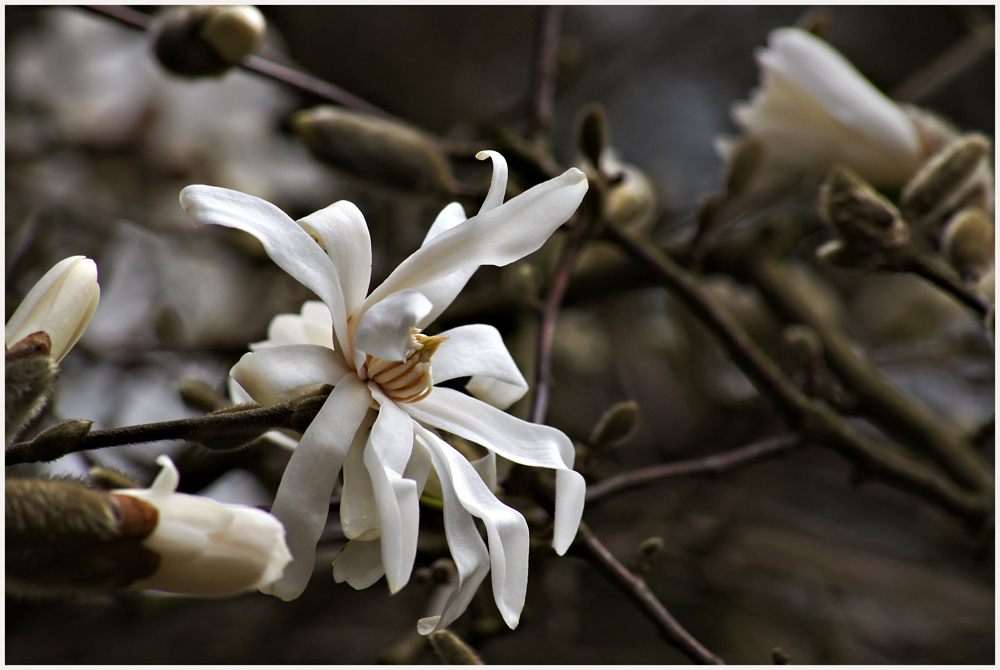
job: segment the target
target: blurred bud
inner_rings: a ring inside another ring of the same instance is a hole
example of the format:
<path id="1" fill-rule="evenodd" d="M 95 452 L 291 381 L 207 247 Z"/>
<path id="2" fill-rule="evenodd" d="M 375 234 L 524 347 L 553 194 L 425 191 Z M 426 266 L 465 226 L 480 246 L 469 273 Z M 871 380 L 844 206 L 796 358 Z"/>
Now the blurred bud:
<path id="1" fill-rule="evenodd" d="M 833 13 L 828 7 L 812 7 L 803 14 L 795 23 L 795 27 L 808 32 L 823 40 L 828 40 L 830 34 L 832 30 L 834 21 Z"/>
<path id="2" fill-rule="evenodd" d="M 184 403 L 191 408 L 204 412 L 209 412 L 225 408 L 231 404 L 227 397 L 215 390 L 211 385 L 199 380 L 185 378 L 178 381 L 178 391 Z"/>
<path id="3" fill-rule="evenodd" d="M 256 8 L 249 6 L 199 6 L 172 8 L 157 20 L 153 27 L 153 50 L 160 64 L 171 73 L 187 77 L 217 76 L 226 72 L 253 52 L 263 40 L 266 32 L 266 21 Z"/>
<path id="4" fill-rule="evenodd" d="M 80 338 L 97 308 L 100 296 L 96 262 L 81 256 L 73 256 L 57 263 L 32 288 L 6 324 L 5 337 L 7 347 L 11 348 L 20 340 L 39 331 L 45 332 L 51 341 L 49 353 L 57 364 Z"/>
<path id="5" fill-rule="evenodd" d="M 971 134 L 960 137 L 947 145 L 930 159 L 904 188 L 900 200 L 900 207 L 905 219 L 913 225 L 930 226 L 961 207 L 975 206 L 987 212 L 992 211 L 993 202 L 991 176 L 986 162 L 991 150 L 990 142 L 983 135 Z"/>
<path id="6" fill-rule="evenodd" d="M 603 154 L 609 147 L 609 133 L 604 108 L 599 104 L 593 103 L 584 107 L 579 114 L 577 123 L 578 129 L 578 148 L 582 155 L 587 158 L 594 167 L 600 167 Z"/>
<path id="7" fill-rule="evenodd" d="M 231 64 L 238 64 L 255 51 L 262 43 L 266 34 L 266 20 L 259 10 L 252 6 L 220 6 L 212 8 L 200 31 L 202 39 L 214 48 L 218 54 Z"/>
<path id="8" fill-rule="evenodd" d="M 819 213 L 822 220 L 840 237 L 848 251 L 861 257 L 874 256 L 897 249 L 909 240 L 909 231 L 895 207 L 884 197 L 848 168 L 838 165 L 831 170 L 819 191 Z M 824 252 L 827 257 L 838 252 L 832 247 Z"/>
<path id="9" fill-rule="evenodd" d="M 814 329 L 808 326 L 799 324 L 794 324 L 785 328 L 782 334 L 786 343 L 798 360 L 803 363 L 815 361 L 823 357 L 823 345 L 819 335 Z"/>
<path id="10" fill-rule="evenodd" d="M 34 418 L 42 411 L 55 389 L 55 384 L 58 378 L 58 367 L 49 355 L 50 341 L 46 333 L 38 332 L 21 339 L 5 355 L 5 442 L 8 446 L 28 424 Z"/>
<path id="11" fill-rule="evenodd" d="M 444 630 L 433 632 L 428 636 L 432 647 L 439 661 L 444 664 L 480 665 L 484 663 L 473 650 L 460 639 L 445 628 Z"/>
<path id="12" fill-rule="evenodd" d="M 351 175 L 386 187 L 408 191 L 429 191 L 452 194 L 457 190 L 450 165 L 438 144 L 423 133 L 397 123 L 333 106 L 321 106 L 312 109 L 299 111 L 292 118 L 292 126 L 315 157 L 326 163 Z"/>
<path id="13" fill-rule="evenodd" d="M 9 593 L 31 597 L 99 592 L 125 587 L 154 573 L 159 563 L 158 555 L 142 546 L 139 540 L 148 535 L 156 524 L 156 510 L 142 503 L 119 505 L 106 493 L 90 489 L 78 482 L 63 480 L 9 479 L 5 482 L 6 586 Z"/>
<path id="14" fill-rule="evenodd" d="M 654 536 L 646 539 L 639 545 L 638 552 L 639 556 L 648 561 L 650 561 L 657 557 L 662 551 L 664 547 L 664 542 L 662 538 Z"/>
<path id="15" fill-rule="evenodd" d="M 995 247 L 994 241 L 995 233 L 993 224 L 981 210 L 970 208 L 959 212 L 948 222 L 943 235 L 943 247 L 945 256 L 958 273 L 967 281 L 978 281 L 994 263 Z"/>
<path id="16" fill-rule="evenodd" d="M 124 488 L 140 488 L 139 484 L 126 474 L 113 469 L 98 466 L 94 466 L 88 471 L 88 475 L 96 487 L 105 490 L 110 490 Z"/>
<path id="17" fill-rule="evenodd" d="M 636 166 L 618 161 L 611 149 L 605 156 L 602 168 L 606 173 L 616 175 L 618 179 L 610 185 L 605 200 L 605 217 L 617 225 L 633 231 L 648 231 L 653 222 L 657 204 L 655 191 L 651 180 Z"/>
<path id="18" fill-rule="evenodd" d="M 726 173 L 726 198 L 732 198 L 746 191 L 762 162 L 764 157 L 764 148 L 761 142 L 751 137 L 747 137 L 734 143 L 728 151 L 728 163 Z"/>
<path id="19" fill-rule="evenodd" d="M 57 424 L 45 430 L 31 440 L 32 462 L 48 462 L 53 461 L 67 454 L 82 450 L 80 444 L 89 432 L 93 423 L 92 421 L 79 419 L 71 419 Z"/>
<path id="20" fill-rule="evenodd" d="M 593 430 L 589 440 L 589 445 L 594 449 L 600 449 L 620 443 L 632 435 L 637 428 L 640 416 L 640 411 L 638 405 L 635 401 L 629 400 L 618 403 L 605 412 Z"/>
<path id="21" fill-rule="evenodd" d="M 180 475 L 168 456 L 161 455 L 156 459 L 163 469 L 149 489 L 118 490 L 110 496 L 124 505 L 132 498 L 153 508 L 158 513 L 155 528 L 143 539 L 142 546 L 159 556 L 159 565 L 153 574 L 132 584 L 133 589 L 151 589 L 198 596 L 229 596 L 265 586 L 280 578 L 291 557 L 285 541 L 285 531 L 280 521 L 264 511 L 249 506 L 222 504 L 205 497 L 176 493 Z"/>
<path id="22" fill-rule="evenodd" d="M 775 647 L 771 653 L 773 664 L 780 665 L 791 664 L 791 658 L 789 654 L 780 647 Z"/>

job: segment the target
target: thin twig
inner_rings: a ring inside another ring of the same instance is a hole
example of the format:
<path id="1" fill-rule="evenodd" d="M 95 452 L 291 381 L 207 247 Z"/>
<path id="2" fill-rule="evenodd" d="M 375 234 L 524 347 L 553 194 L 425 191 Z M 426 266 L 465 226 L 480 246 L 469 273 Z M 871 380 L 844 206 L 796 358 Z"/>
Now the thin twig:
<path id="1" fill-rule="evenodd" d="M 587 525 L 581 522 L 574 550 L 580 553 L 616 585 L 653 621 L 662 637 L 694 661 L 703 664 L 723 664 L 722 659 L 708 650 L 683 628 L 656 597 L 642 578 L 638 577 L 621 564 L 594 535 Z"/>
<path id="2" fill-rule="evenodd" d="M 586 501 L 589 506 L 607 497 L 623 492 L 650 486 L 672 478 L 682 476 L 719 475 L 791 452 L 804 444 L 798 435 L 787 435 L 756 442 L 730 451 L 705 457 L 663 464 L 635 470 L 611 477 L 588 487 Z"/>
<path id="3" fill-rule="evenodd" d="M 991 22 L 973 30 L 961 40 L 924 67 L 908 76 L 890 91 L 890 97 L 901 102 L 913 102 L 924 98 L 948 82 L 994 49 L 995 39 L 995 25 Z"/>
<path id="4" fill-rule="evenodd" d="M 532 124 L 534 134 L 546 133 L 551 125 L 555 91 L 555 85 L 560 27 L 563 7 L 559 5 L 540 7 L 536 41 L 535 58 L 532 87 Z"/>
<path id="5" fill-rule="evenodd" d="M 910 272 L 930 282 L 975 311 L 980 318 L 985 321 L 993 310 L 992 306 L 983 294 L 968 287 L 956 274 L 919 251 L 911 243 L 899 260 L 899 270 Z"/>
<path id="6" fill-rule="evenodd" d="M 324 100 L 377 117 L 408 125 L 403 121 L 360 98 L 334 85 L 299 70 L 285 66 L 260 56 L 250 55 L 238 66 L 243 69 L 260 75 Z M 123 6 L 106 6 L 84 5 L 83 8 L 115 20 L 130 27 L 145 31 L 149 30 L 152 20 L 147 15 Z"/>

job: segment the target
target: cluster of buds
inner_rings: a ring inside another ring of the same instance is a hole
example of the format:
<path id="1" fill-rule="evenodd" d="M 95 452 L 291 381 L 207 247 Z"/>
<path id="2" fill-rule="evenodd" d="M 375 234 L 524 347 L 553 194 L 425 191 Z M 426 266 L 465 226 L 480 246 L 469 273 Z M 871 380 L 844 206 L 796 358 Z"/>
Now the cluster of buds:
<path id="1" fill-rule="evenodd" d="M 217 76 L 223 74 L 252 54 L 262 43 L 266 34 L 266 21 L 260 11 L 251 6 L 198 6 L 172 8 L 161 17 L 154 26 L 153 50 L 160 64 L 173 74 L 188 77 Z"/>

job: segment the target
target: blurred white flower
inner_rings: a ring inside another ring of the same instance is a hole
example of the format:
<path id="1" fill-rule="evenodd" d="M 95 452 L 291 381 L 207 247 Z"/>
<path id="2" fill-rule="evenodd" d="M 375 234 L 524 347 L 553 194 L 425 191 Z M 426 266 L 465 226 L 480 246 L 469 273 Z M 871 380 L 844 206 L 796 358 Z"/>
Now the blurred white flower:
<path id="1" fill-rule="evenodd" d="M 151 504 L 157 511 L 156 525 L 152 533 L 142 540 L 142 545 L 159 556 L 160 562 L 154 575 L 131 584 L 132 589 L 149 589 L 196 596 L 218 597 L 229 596 L 264 587 L 278 579 L 291 558 L 285 539 L 284 528 L 278 519 L 268 513 L 253 507 L 220 503 L 203 496 L 175 493 L 179 482 L 178 471 L 169 457 L 162 454 L 156 461 L 163 468 L 149 489 L 115 489 L 113 496 L 130 496 Z"/>
<path id="2" fill-rule="evenodd" d="M 844 163 L 873 185 L 881 187 L 901 186 L 916 172 L 925 154 L 920 135 L 910 115 L 878 90 L 854 68 L 852 64 L 826 42 L 808 32 L 795 28 L 782 28 L 770 32 L 767 49 L 757 50 L 756 57 L 761 69 L 762 85 L 752 93 L 750 101 L 737 103 L 732 110 L 734 120 L 748 138 L 756 139 L 764 148 L 764 169 L 781 173 L 804 171 L 823 174 L 835 163 Z M 721 140 L 719 149 L 727 157 L 733 147 L 730 140 Z"/>
<path id="3" fill-rule="evenodd" d="M 97 280 L 97 267 L 95 262 L 83 256 L 72 256 L 61 261 L 51 268 L 32 288 L 6 324 L 5 341 L 7 348 L 34 332 L 44 331 L 49 337 L 51 342 L 50 356 L 57 362 L 61 361 L 83 334 L 99 303 L 100 289 Z"/>
<path id="4" fill-rule="evenodd" d="M 343 466 L 344 482 L 340 510 L 344 532 L 351 540 L 335 560 L 334 577 L 362 589 L 386 575 L 392 593 L 407 583 L 415 560 L 419 520 L 419 498 L 432 466 L 441 480 L 446 536 L 460 576 L 441 616 L 421 620 L 419 628 L 424 634 L 445 627 L 461 614 L 490 570 L 496 603 L 509 627 L 516 627 L 526 592 L 529 537 L 525 519 L 495 497 L 495 453 L 521 464 L 555 469 L 557 486 L 554 547 L 562 555 L 574 539 L 583 509 L 585 481 L 573 468 L 574 445 L 563 433 L 551 427 L 524 422 L 502 411 L 525 393 L 528 387 L 494 328 L 484 325 L 461 326 L 431 338 L 418 333 L 448 307 L 480 264 L 507 265 L 538 249 L 578 207 L 588 186 L 584 174 L 574 168 L 503 203 L 508 171 L 504 159 L 493 151 L 477 156 L 494 160 L 491 189 L 478 215 L 468 220 L 458 202 L 447 206 L 438 216 L 421 246 L 366 298 L 371 275 L 371 241 L 364 218 L 356 206 L 343 200 L 296 222 L 269 203 L 241 193 L 208 186 L 190 186 L 181 193 L 181 204 L 196 221 L 238 228 L 256 235 L 277 265 L 318 294 L 325 303 L 307 302 L 301 316 L 281 315 L 272 321 L 268 341 L 256 344 L 230 372 L 254 400 L 268 405 L 319 383 L 336 386 L 294 450 L 271 511 L 284 522 L 294 558 L 283 578 L 264 590 L 287 600 L 300 596 L 313 572 L 316 545 L 325 524 L 334 483 Z M 490 455 L 474 464 L 438 437 L 436 427 L 486 447 Z M 453 389 L 431 387 L 437 382 L 471 376 L 467 389 L 485 403 Z M 488 550 L 472 517 L 479 517 L 487 527 Z"/>

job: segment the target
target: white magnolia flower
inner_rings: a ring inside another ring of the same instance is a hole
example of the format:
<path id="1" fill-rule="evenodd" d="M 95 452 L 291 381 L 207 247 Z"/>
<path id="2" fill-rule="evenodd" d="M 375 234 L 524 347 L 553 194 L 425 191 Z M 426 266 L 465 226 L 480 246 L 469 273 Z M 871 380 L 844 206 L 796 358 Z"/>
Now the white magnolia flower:
<path id="1" fill-rule="evenodd" d="M 823 174 L 835 163 L 844 163 L 873 185 L 884 187 L 901 186 L 916 172 L 925 154 L 919 131 L 910 116 L 899 106 L 875 88 L 849 61 L 826 42 L 808 32 L 795 28 L 783 28 L 770 32 L 768 46 L 755 54 L 761 69 L 762 86 L 753 92 L 750 101 L 737 103 L 732 110 L 734 120 L 747 136 L 760 142 L 764 149 L 766 167 L 778 172 L 805 171 Z M 719 146 L 724 154 L 729 150 L 725 141 Z"/>
<path id="2" fill-rule="evenodd" d="M 100 296 L 96 262 L 81 256 L 72 256 L 61 261 L 51 268 L 32 288 L 6 324 L 5 333 L 5 342 L 8 347 L 33 333 L 43 331 L 49 336 L 51 344 L 50 355 L 57 362 L 61 361 L 82 335 L 97 308 Z"/>
<path id="3" fill-rule="evenodd" d="M 336 386 L 294 450 L 271 511 L 284 522 L 294 558 L 283 578 L 264 590 L 287 600 L 300 596 L 312 574 L 316 544 L 325 524 L 335 480 L 343 467 L 344 481 L 340 510 L 344 532 L 351 540 L 335 560 L 335 578 L 358 588 L 368 587 L 384 573 L 393 594 L 408 582 L 416 552 L 420 496 L 432 466 L 441 480 L 446 534 L 460 579 L 441 616 L 421 620 L 422 633 L 445 627 L 463 611 L 490 570 L 496 603 L 509 626 L 516 626 L 526 593 L 529 537 L 525 519 L 493 495 L 495 453 L 521 464 L 556 469 L 557 490 L 553 546 L 562 555 L 573 541 L 582 513 L 586 483 L 573 467 L 574 447 L 562 431 L 522 421 L 502 411 L 525 393 L 527 386 L 494 327 L 465 325 L 430 338 L 418 333 L 447 308 L 480 264 L 507 265 L 536 250 L 578 207 L 588 186 L 584 174 L 574 168 L 503 203 L 508 171 L 504 159 L 493 151 L 477 156 L 494 160 L 491 188 L 479 213 L 468 221 L 459 203 L 448 205 L 435 220 L 422 245 L 370 294 L 371 243 L 365 219 L 354 205 L 343 200 L 296 222 L 269 203 L 241 193 L 208 186 L 190 186 L 181 193 L 181 204 L 196 221 L 238 228 L 257 236 L 274 262 L 320 296 L 325 304 L 306 303 L 301 317 L 281 315 L 272 322 L 268 340 L 243 357 L 230 374 L 257 401 L 268 405 L 318 383 Z M 491 455 L 472 464 L 434 433 L 437 427 L 486 447 Z M 452 389 L 431 387 L 437 382 L 471 376 L 467 389 L 484 402 Z M 481 518 L 488 532 L 489 550 L 472 519 Z"/>
<path id="4" fill-rule="evenodd" d="M 228 596 L 263 587 L 277 580 L 292 558 L 285 541 L 285 531 L 279 520 L 266 512 L 249 506 L 220 503 L 203 496 L 175 493 L 179 482 L 178 471 L 168 456 L 161 455 L 156 460 L 163 468 L 149 489 L 124 489 L 114 491 L 113 495 L 134 497 L 152 505 L 157 510 L 157 521 L 152 533 L 142 540 L 142 545 L 159 556 L 160 562 L 154 575 L 130 585 L 135 589 L 150 589 L 190 595 L 215 597 Z"/>

